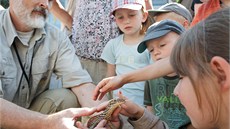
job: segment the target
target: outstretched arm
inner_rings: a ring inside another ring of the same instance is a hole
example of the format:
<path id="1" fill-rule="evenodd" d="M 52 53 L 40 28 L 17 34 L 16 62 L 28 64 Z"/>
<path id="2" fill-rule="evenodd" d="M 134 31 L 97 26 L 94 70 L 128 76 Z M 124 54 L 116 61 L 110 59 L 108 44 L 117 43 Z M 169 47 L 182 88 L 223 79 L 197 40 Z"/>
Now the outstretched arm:
<path id="1" fill-rule="evenodd" d="M 45 123 L 45 118 L 46 120 L 47 116 L 42 114 L 25 109 L 16 105 L 1 98 L 0 99 L 0 116 L 1 114 L 0 121 L 1 121 L 0 123 L 2 128 L 6 128 L 23 129 L 28 129 L 32 128 L 37 129 L 35 128 L 40 129 L 38 128 L 42 129 L 44 125 L 44 124 L 41 123 Z"/>
<path id="2" fill-rule="evenodd" d="M 24 108 L 18 106 L 8 101 L 1 98 L 0 99 L 0 116 L 1 114 L 0 121 L 0 127 L 4 128 L 23 129 L 77 129 L 74 127 L 74 123 L 73 119 L 75 115 L 84 116 L 93 114 L 96 110 L 96 108 L 72 108 L 61 111 L 50 115 L 46 115 L 36 112 L 28 110 Z"/>
<path id="3" fill-rule="evenodd" d="M 162 76 L 166 75 L 170 73 L 173 73 L 173 69 L 171 65 L 170 64 L 169 58 L 165 58 L 165 59 L 160 60 L 150 65 L 145 67 L 126 74 L 121 75 L 113 77 L 106 78 L 101 81 L 96 87 L 93 94 L 93 99 L 95 100 L 99 99 L 100 101 L 106 93 L 113 90 L 117 89 L 123 86 L 124 84 L 134 82 L 143 81 L 158 78 Z"/>

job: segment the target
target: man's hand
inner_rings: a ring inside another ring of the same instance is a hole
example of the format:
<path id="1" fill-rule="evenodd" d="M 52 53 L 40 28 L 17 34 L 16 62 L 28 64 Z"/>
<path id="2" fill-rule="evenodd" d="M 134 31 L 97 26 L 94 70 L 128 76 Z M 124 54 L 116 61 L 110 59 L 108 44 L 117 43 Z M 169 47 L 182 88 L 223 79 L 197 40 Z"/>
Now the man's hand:
<path id="1" fill-rule="evenodd" d="M 109 129 L 106 127 L 107 121 L 106 120 L 102 120 L 94 129 Z M 80 129 L 88 129 L 88 127 L 87 126 L 82 124 L 82 123 L 78 121 L 76 124 L 76 127 Z"/>
<path id="2" fill-rule="evenodd" d="M 87 116 L 91 115 L 98 110 L 95 109 L 97 108 L 71 108 L 69 109 L 63 110 L 61 111 L 47 116 L 46 121 L 47 125 L 46 125 L 42 128 L 46 129 L 44 128 L 53 129 L 76 129 L 75 125 L 74 127 L 74 122 L 73 118 L 77 115 L 78 116 Z"/>
<path id="3" fill-rule="evenodd" d="M 98 125 L 94 128 L 97 129 L 110 129 L 112 125 L 114 129 L 115 127 L 116 129 L 120 127 L 121 123 L 119 118 L 118 115 L 120 111 L 120 107 L 119 109 L 115 110 L 114 115 L 112 115 L 110 121 L 105 120 L 105 119 L 98 123 Z M 99 112 L 104 111 L 109 103 L 109 101 L 108 101 L 106 102 L 105 102 L 101 104 L 92 111 L 96 112 Z M 88 128 L 86 123 L 85 125 L 78 121 L 75 124 L 76 127 L 82 129 L 86 129 Z M 75 119 L 79 118 L 83 116 L 89 116 L 85 113 L 86 114 L 80 113 L 82 114 L 76 114 L 74 118 Z"/>

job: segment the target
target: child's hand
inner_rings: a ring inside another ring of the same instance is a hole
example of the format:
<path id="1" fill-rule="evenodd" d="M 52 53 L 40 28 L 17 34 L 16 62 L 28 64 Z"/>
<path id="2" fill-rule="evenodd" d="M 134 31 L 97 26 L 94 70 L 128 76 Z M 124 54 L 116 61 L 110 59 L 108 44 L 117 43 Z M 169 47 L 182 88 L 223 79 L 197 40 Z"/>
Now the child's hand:
<path id="1" fill-rule="evenodd" d="M 101 100 L 107 92 L 117 89 L 123 86 L 122 79 L 122 77 L 120 76 L 116 76 L 112 77 L 106 78 L 99 82 L 94 91 L 93 95 L 93 99 L 95 100 L 99 99 L 97 100 Z"/>
<path id="2" fill-rule="evenodd" d="M 119 90 L 118 95 L 118 97 L 125 100 L 125 103 L 121 104 L 121 106 L 114 111 L 112 115 L 112 121 L 113 119 L 117 119 L 119 118 L 119 114 L 121 114 L 128 117 L 137 119 L 141 118 L 144 112 L 144 108 L 141 107 L 133 102 L 129 100 L 124 96 L 123 96 L 121 92 Z M 101 110 L 105 109 L 108 104 L 108 102 L 105 102 L 101 104 L 97 107 L 97 111 L 101 111 Z"/>
<path id="3" fill-rule="evenodd" d="M 137 119 L 141 118 L 144 112 L 144 108 L 141 107 L 130 100 L 129 100 L 124 96 L 123 95 L 121 91 L 118 92 L 118 97 L 122 99 L 125 99 L 126 100 L 124 104 L 121 105 L 121 107 L 120 114 L 121 114 L 128 117 Z"/>

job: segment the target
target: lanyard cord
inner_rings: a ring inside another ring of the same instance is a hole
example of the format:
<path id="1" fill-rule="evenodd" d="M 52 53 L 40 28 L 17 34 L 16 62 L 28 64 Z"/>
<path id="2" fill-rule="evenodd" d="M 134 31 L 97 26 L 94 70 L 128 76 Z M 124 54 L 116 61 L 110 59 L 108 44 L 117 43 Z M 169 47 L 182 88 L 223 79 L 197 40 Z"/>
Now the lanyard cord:
<path id="1" fill-rule="evenodd" d="M 20 66 L 24 76 L 25 76 L 27 82 L 30 88 L 29 78 L 30 79 L 27 75 L 22 64 L 18 51 L 16 47 L 15 43 L 13 43 L 14 48 L 19 62 Z M 19 86 L 21 84 L 21 80 L 23 79 L 20 79 L 20 81 Z M 30 71 L 31 73 L 31 68 Z"/>
<path id="2" fill-rule="evenodd" d="M 27 100 L 28 102 L 31 91 L 32 86 L 32 82 L 30 76 L 31 78 L 32 65 L 34 56 L 38 49 L 40 45 L 41 44 L 36 42 L 33 49 L 33 54 L 32 56 L 30 69 L 29 74 L 29 78 L 27 75 L 22 64 L 22 62 L 17 49 L 15 42 L 14 41 L 13 46 L 14 47 L 19 63 L 22 71 L 22 75 L 20 79 L 19 86 L 20 87 L 22 81 L 23 75 L 24 75 L 28 84 L 29 90 L 28 89 L 29 93 L 27 96 Z"/>

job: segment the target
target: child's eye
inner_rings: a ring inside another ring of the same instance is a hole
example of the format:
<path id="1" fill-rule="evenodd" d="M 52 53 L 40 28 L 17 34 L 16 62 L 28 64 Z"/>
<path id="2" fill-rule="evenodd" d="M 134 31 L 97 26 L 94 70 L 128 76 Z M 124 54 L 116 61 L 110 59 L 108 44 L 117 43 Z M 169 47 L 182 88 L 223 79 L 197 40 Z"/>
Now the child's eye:
<path id="1" fill-rule="evenodd" d="M 137 14 L 129 14 L 130 17 L 132 17 L 136 15 Z"/>
<path id="2" fill-rule="evenodd" d="M 117 16 L 119 17 L 115 17 L 118 19 L 123 19 L 123 16 Z"/>
<path id="3" fill-rule="evenodd" d="M 150 49 L 149 51 L 151 54 L 154 50 L 155 49 Z"/>
<path id="4" fill-rule="evenodd" d="M 160 44 L 160 47 L 163 47 L 167 44 Z"/>
<path id="5" fill-rule="evenodd" d="M 179 76 L 179 79 L 182 80 L 184 78 L 181 76 Z"/>

